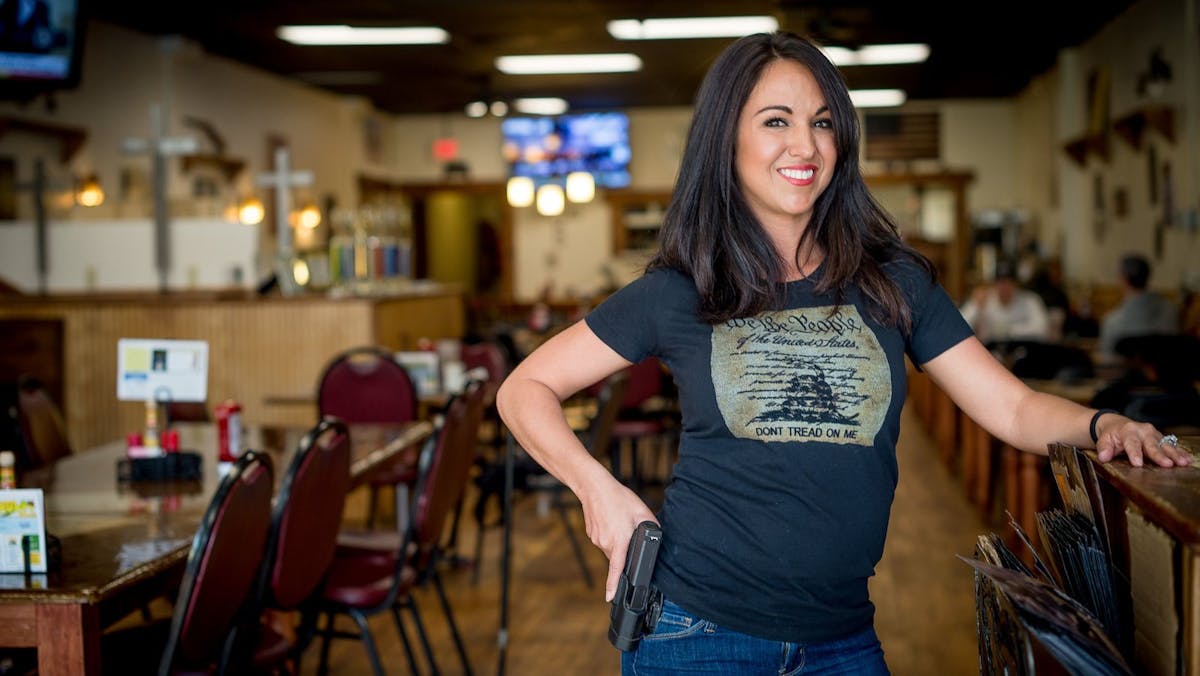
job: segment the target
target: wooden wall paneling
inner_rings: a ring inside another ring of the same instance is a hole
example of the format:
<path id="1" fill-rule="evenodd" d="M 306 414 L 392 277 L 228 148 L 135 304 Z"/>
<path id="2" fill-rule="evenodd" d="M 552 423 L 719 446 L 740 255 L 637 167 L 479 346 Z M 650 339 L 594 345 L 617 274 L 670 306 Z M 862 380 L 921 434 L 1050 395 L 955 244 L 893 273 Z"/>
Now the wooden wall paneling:
<path id="1" fill-rule="evenodd" d="M 78 451 L 120 438 L 144 426 L 144 407 L 134 402 L 116 401 L 117 340 L 122 337 L 207 340 L 209 345 L 208 409 L 229 398 L 239 401 L 247 424 L 309 425 L 315 422 L 315 405 L 301 400 L 314 393 L 317 380 L 326 362 L 342 349 L 376 342 L 381 336 L 446 337 L 461 338 L 465 327 L 460 294 L 390 299 L 282 299 L 251 301 L 172 302 L 154 298 L 137 302 L 59 302 L 0 306 L 0 316 L 42 319 L 62 318 L 64 330 L 64 368 L 67 384 L 63 403 L 71 445 Z M 297 398 L 297 403 L 286 406 L 268 406 L 264 399 L 281 396 Z"/>
<path id="2" fill-rule="evenodd" d="M 382 301 L 375 305 L 374 318 L 374 339 L 377 344 L 393 350 L 415 350 L 419 339 L 462 338 L 466 331 L 466 313 L 464 300 L 461 294 L 408 298 L 402 302 Z"/>

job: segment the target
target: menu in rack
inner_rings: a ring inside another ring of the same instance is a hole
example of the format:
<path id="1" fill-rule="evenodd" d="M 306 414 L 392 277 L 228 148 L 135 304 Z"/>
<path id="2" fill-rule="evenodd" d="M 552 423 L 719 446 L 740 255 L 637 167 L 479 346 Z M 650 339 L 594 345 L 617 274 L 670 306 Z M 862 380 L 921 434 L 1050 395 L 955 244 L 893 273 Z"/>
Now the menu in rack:
<path id="1" fill-rule="evenodd" d="M 0 572 L 22 573 L 26 572 L 43 573 L 47 572 L 47 545 L 44 514 L 44 498 L 42 489 L 9 489 L 0 491 Z"/>

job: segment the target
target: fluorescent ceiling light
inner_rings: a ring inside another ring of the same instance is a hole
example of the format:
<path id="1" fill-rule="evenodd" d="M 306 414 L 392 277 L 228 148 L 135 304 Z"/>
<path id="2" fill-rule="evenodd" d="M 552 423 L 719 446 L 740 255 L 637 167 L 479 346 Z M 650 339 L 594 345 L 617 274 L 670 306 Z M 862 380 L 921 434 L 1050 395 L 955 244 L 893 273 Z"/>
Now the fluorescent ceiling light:
<path id="1" fill-rule="evenodd" d="M 867 45 L 857 50 L 833 46 L 823 47 L 822 50 L 831 61 L 838 66 L 875 65 L 913 63 L 921 63 L 928 59 L 930 52 L 929 45 L 921 43 L 907 43 L 905 44 Z"/>
<path id="2" fill-rule="evenodd" d="M 522 113 L 537 115 L 556 115 L 564 113 L 568 110 L 568 102 L 562 98 L 552 97 L 542 97 L 540 98 L 519 98 L 514 101 L 514 106 L 516 110 Z"/>
<path id="3" fill-rule="evenodd" d="M 773 16 L 731 16 L 727 17 L 666 18 L 641 20 L 631 19 L 609 21 L 606 28 L 612 37 L 623 40 L 707 38 L 728 37 L 738 37 L 761 32 L 772 32 L 778 29 L 778 22 Z"/>
<path id="4" fill-rule="evenodd" d="M 642 62 L 637 55 L 626 53 L 610 53 L 606 54 L 529 55 L 509 56 L 498 57 L 495 62 L 497 69 L 504 73 L 518 75 L 629 72 L 641 70 Z"/>
<path id="5" fill-rule="evenodd" d="M 448 42 L 449 34 L 443 29 L 436 27 L 353 27 L 346 25 L 290 25 L 280 27 L 275 31 L 278 37 L 293 44 L 306 45 L 389 45 L 442 44 Z"/>
<path id="6" fill-rule="evenodd" d="M 899 89 L 865 89 L 863 90 L 853 90 L 849 92 L 852 102 L 857 108 L 876 107 L 893 107 L 902 105 L 906 100 L 906 93 Z"/>

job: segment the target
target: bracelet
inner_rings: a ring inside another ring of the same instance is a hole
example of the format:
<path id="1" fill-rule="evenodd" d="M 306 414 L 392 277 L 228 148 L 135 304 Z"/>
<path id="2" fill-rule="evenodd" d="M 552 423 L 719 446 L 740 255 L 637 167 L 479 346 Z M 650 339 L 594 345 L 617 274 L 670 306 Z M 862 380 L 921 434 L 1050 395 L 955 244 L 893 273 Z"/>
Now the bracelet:
<path id="1" fill-rule="evenodd" d="M 1098 442 L 1097 422 L 1102 415 L 1110 413 L 1115 414 L 1120 414 L 1120 412 L 1113 409 L 1099 409 L 1092 417 L 1090 422 L 1089 429 L 1090 435 L 1093 443 Z"/>

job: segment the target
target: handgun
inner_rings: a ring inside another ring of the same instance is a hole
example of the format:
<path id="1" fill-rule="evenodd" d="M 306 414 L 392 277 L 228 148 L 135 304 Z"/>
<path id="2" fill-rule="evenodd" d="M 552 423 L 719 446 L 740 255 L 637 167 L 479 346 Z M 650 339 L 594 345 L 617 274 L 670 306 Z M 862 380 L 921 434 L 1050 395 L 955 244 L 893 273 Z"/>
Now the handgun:
<path id="1" fill-rule="evenodd" d="M 627 552 L 625 564 L 610 610 L 609 641 L 620 651 L 630 651 L 635 649 L 646 631 L 653 628 L 661 608 L 661 596 L 651 584 L 654 566 L 662 539 L 662 527 L 651 521 L 642 521 L 634 531 Z"/>

